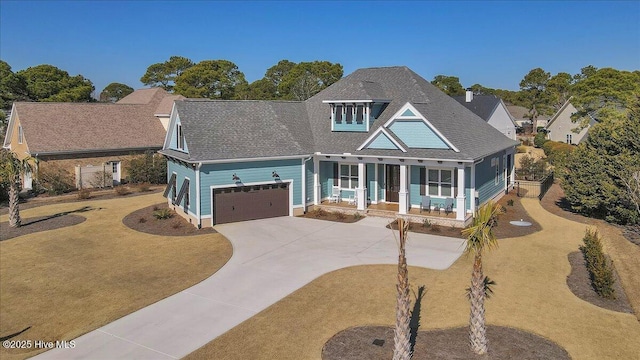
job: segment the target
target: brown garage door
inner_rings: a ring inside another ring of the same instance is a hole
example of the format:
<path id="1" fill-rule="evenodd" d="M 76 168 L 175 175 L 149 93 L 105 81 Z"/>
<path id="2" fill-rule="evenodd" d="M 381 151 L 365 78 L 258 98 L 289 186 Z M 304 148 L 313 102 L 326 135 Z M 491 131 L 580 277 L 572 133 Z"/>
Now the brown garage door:
<path id="1" fill-rule="evenodd" d="M 283 216 L 289 216 L 289 184 L 271 184 L 267 185 L 246 186 L 220 189 L 214 189 L 214 223 L 218 224 L 250 220 Z"/>

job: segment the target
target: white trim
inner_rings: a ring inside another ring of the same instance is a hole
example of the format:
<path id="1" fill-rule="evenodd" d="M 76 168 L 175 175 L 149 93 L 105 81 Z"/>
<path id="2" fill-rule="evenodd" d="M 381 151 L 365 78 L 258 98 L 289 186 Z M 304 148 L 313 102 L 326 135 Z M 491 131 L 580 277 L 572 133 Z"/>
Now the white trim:
<path id="1" fill-rule="evenodd" d="M 403 152 L 407 152 L 395 139 L 387 130 L 382 127 L 380 127 L 368 138 L 357 149 L 357 151 L 359 151 L 370 144 L 379 134 L 380 132 L 384 133 L 384 134 L 397 148 Z"/>
<path id="2" fill-rule="evenodd" d="M 414 107 L 408 102 L 404 106 L 389 119 L 383 126 L 384 128 L 388 128 L 394 121 L 399 120 L 421 120 L 434 132 L 453 150 L 456 152 L 460 152 L 458 148 L 451 142 L 432 124 Z M 401 116 L 407 109 L 411 110 L 416 116 Z"/>
<path id="3" fill-rule="evenodd" d="M 196 168 L 196 204 L 197 222 L 198 228 L 201 228 L 202 224 L 201 217 L 201 211 L 200 206 L 201 208 L 200 199 L 200 181 L 201 175 L 200 170 L 202 165 L 203 164 L 199 163 Z"/>
<path id="4" fill-rule="evenodd" d="M 212 218 L 212 215 L 202 215 L 201 218 L 203 219 L 207 219 Z"/>
<path id="5" fill-rule="evenodd" d="M 323 100 L 322 103 L 329 104 L 350 103 L 388 103 L 392 101 L 393 100 L 387 99 L 372 99 L 364 100 L 360 99 L 362 100 Z"/>
<path id="6" fill-rule="evenodd" d="M 378 175 L 378 163 L 374 163 L 374 173 L 375 171 L 374 178 L 374 187 L 375 193 L 374 191 L 374 196 L 372 199 L 372 203 L 377 204 L 378 199 L 379 195 Z"/>
<path id="7" fill-rule="evenodd" d="M 446 198 L 454 198 L 454 193 L 457 192 L 457 185 L 454 180 L 455 180 L 455 168 L 443 167 L 429 167 L 425 166 L 425 194 L 432 197 L 445 199 Z M 431 195 L 429 192 L 429 170 L 438 170 L 438 195 Z M 450 183 L 443 183 L 441 179 L 442 178 L 441 173 L 442 170 L 449 171 L 451 172 L 451 179 Z M 442 184 L 451 184 L 451 195 L 440 195 L 442 192 Z"/>
<path id="8" fill-rule="evenodd" d="M 281 156 L 267 157 L 249 158 L 229 159 L 209 160 L 201 161 L 199 162 L 205 165 L 211 164 L 228 163 L 246 162 L 259 161 L 284 160 L 297 159 L 303 159 L 312 155 L 308 154 L 306 155 L 301 155 Z M 182 161 L 189 162 L 188 160 L 177 159 Z"/>
<path id="9" fill-rule="evenodd" d="M 355 191 L 356 189 L 360 187 L 360 168 L 359 164 L 365 164 L 361 162 L 356 163 L 350 162 L 338 162 L 338 187 L 342 190 L 351 190 Z M 342 187 L 342 174 L 341 169 L 342 165 L 349 166 L 349 174 L 345 176 L 349 178 L 349 185 L 353 184 L 353 179 L 354 177 L 351 172 L 351 166 L 358 166 L 358 176 L 356 182 L 356 187 Z"/>
<path id="10" fill-rule="evenodd" d="M 171 128 L 172 130 L 175 125 L 177 115 L 177 111 L 175 108 L 175 100 L 172 106 L 171 115 L 170 114 L 169 122 L 167 126 L 167 131 L 164 142 L 163 149 L 170 149 L 170 147 L 172 131 L 169 131 Z"/>

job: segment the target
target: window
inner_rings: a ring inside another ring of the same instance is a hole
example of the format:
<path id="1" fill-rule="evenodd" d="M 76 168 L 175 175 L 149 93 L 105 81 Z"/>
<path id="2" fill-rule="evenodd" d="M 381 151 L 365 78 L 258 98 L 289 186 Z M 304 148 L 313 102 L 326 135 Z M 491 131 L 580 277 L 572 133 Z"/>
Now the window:
<path id="1" fill-rule="evenodd" d="M 21 125 L 18 128 L 18 143 L 21 144 L 23 143 L 23 129 Z"/>
<path id="2" fill-rule="evenodd" d="M 117 162 L 112 162 L 112 173 L 117 174 L 118 172 L 118 167 L 119 163 Z"/>
<path id="3" fill-rule="evenodd" d="M 176 128 L 177 146 L 177 147 L 179 150 L 183 150 L 184 148 L 184 139 L 181 124 L 177 124 Z"/>
<path id="4" fill-rule="evenodd" d="M 335 108 L 335 115 L 334 113 L 335 122 L 338 124 L 342 123 L 343 115 L 343 106 L 341 105 L 336 105 Z"/>
<path id="5" fill-rule="evenodd" d="M 340 187 L 344 189 L 355 189 L 358 184 L 358 165 L 352 165 L 340 164 Z"/>
<path id="6" fill-rule="evenodd" d="M 572 136 L 571 134 L 567 134 L 566 137 L 566 143 L 568 144 L 572 144 Z"/>
<path id="7" fill-rule="evenodd" d="M 428 194 L 431 196 L 437 196 L 450 197 L 452 194 L 453 181 L 452 170 L 438 169 L 428 169 Z"/>
<path id="8" fill-rule="evenodd" d="M 353 122 L 353 110 L 354 110 L 352 105 L 347 105 L 346 108 L 346 114 L 345 120 L 347 124 L 352 124 Z"/>
<path id="9" fill-rule="evenodd" d="M 498 157 L 496 157 L 494 162 L 493 160 L 492 163 L 495 163 L 495 170 L 496 168 L 494 184 L 497 185 L 499 184 L 500 180 L 500 165 L 499 167 L 500 162 Z"/>

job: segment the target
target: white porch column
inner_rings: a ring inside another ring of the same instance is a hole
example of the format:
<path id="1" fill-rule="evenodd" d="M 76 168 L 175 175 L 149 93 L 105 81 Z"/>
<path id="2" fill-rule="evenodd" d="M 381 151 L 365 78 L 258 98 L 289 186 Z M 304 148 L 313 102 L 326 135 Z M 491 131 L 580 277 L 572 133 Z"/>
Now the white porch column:
<path id="1" fill-rule="evenodd" d="M 475 218 L 476 210 L 476 194 L 475 196 L 476 188 L 475 170 L 476 166 L 475 163 L 471 165 L 470 169 L 471 176 L 470 187 L 470 191 L 471 201 L 470 201 L 472 213 Z"/>
<path id="2" fill-rule="evenodd" d="M 314 205 L 319 205 L 321 201 L 321 186 L 319 180 L 319 174 L 320 172 L 319 159 L 315 157 L 313 158 L 314 168 L 314 172 L 313 176 L 314 182 Z"/>
<path id="3" fill-rule="evenodd" d="M 400 165 L 400 179 L 399 202 L 399 214 L 407 214 L 409 207 L 409 199 L 407 186 L 408 174 L 408 169 L 407 165 Z"/>
<path id="4" fill-rule="evenodd" d="M 465 190 L 465 169 L 463 165 L 457 168 L 458 183 L 457 184 L 458 192 L 456 200 L 457 201 L 456 206 L 456 220 L 464 220 L 466 215 L 465 202 L 466 197 Z"/>
<path id="5" fill-rule="evenodd" d="M 360 162 L 358 165 L 358 187 L 356 188 L 357 204 L 357 210 L 365 210 L 367 202 L 366 195 L 366 186 L 365 182 L 366 174 L 366 168 L 365 163 Z"/>
<path id="6" fill-rule="evenodd" d="M 513 189 L 515 185 L 515 153 L 511 154 L 510 153 L 511 159 L 511 166 L 510 181 L 511 189 Z"/>
<path id="7" fill-rule="evenodd" d="M 374 192 L 372 201 L 376 203 L 378 203 L 378 197 L 379 193 L 378 188 L 379 188 L 378 177 L 378 163 L 375 163 L 374 166 L 374 173 L 375 171 L 374 178 L 374 189 L 372 189 Z"/>

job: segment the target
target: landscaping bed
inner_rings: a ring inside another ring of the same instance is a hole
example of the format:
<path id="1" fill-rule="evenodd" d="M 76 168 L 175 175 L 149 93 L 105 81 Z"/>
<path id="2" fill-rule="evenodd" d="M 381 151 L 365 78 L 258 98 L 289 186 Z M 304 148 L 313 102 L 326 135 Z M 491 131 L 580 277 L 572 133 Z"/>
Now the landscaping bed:
<path id="1" fill-rule="evenodd" d="M 16 228 L 10 227 L 8 221 L 0 223 L 0 241 L 2 241 L 21 236 L 34 233 L 62 228 L 79 224 L 85 221 L 87 219 L 81 216 L 68 213 L 60 213 L 50 216 L 43 216 L 27 218 L 22 219 L 22 225 Z"/>
<path id="2" fill-rule="evenodd" d="M 160 203 L 137 210 L 124 217 L 122 221 L 124 225 L 134 230 L 149 234 L 167 236 L 187 236 L 218 233 L 213 228 L 209 227 L 199 229 L 184 218 L 175 213 L 173 210 L 169 210 L 168 203 Z M 164 219 L 157 219 L 154 215 L 154 213 L 168 210 L 171 217 Z"/>
<path id="3" fill-rule="evenodd" d="M 517 196 L 515 191 L 512 190 L 511 192 L 503 196 L 498 202 L 498 204 L 502 205 L 505 211 L 499 218 L 497 226 L 493 228 L 493 234 L 499 239 L 503 239 L 528 235 L 542 230 L 542 226 L 531 217 L 527 212 L 521 202 L 521 198 Z M 510 221 L 518 221 L 522 219 L 533 224 L 530 226 L 517 226 L 510 224 Z"/>
<path id="4" fill-rule="evenodd" d="M 487 356 L 480 356 L 473 353 L 470 348 L 468 337 L 468 327 L 461 327 L 449 329 L 422 331 L 418 331 L 413 349 L 413 359 L 482 359 L 503 360 L 514 359 L 526 360 L 541 359 L 552 359 L 556 360 L 571 359 L 567 351 L 555 343 L 537 335 L 513 328 L 488 325 L 487 330 L 487 337 L 490 345 Z M 367 326 L 347 329 L 337 334 L 328 341 L 323 348 L 322 355 L 322 360 L 354 360 L 391 359 L 393 355 L 394 339 L 393 328 L 380 326 Z"/>
<path id="5" fill-rule="evenodd" d="M 360 213 L 349 214 L 341 212 L 337 212 L 327 211 L 321 208 L 319 208 L 309 211 L 300 217 L 338 222 L 347 223 L 353 223 L 358 221 L 362 219 L 363 215 L 358 214 Z"/>
<path id="6" fill-rule="evenodd" d="M 409 222 L 409 231 L 411 232 L 441 236 L 460 238 L 464 238 L 461 233 L 462 229 L 448 226 L 444 226 L 436 224 L 428 223 L 423 223 Z M 397 220 L 395 220 L 388 225 L 387 224 L 387 228 L 391 228 L 394 230 L 398 230 L 397 225 Z"/>
<path id="7" fill-rule="evenodd" d="M 633 310 L 620 283 L 621 282 L 614 268 L 613 274 L 615 281 L 613 285 L 615 293 L 615 299 L 609 299 L 599 296 L 592 287 L 590 278 L 582 252 L 578 251 L 568 254 L 568 260 L 571 265 L 571 273 L 567 277 L 567 284 L 572 293 L 581 299 L 599 307 L 614 311 L 628 313 L 633 313 Z"/>

